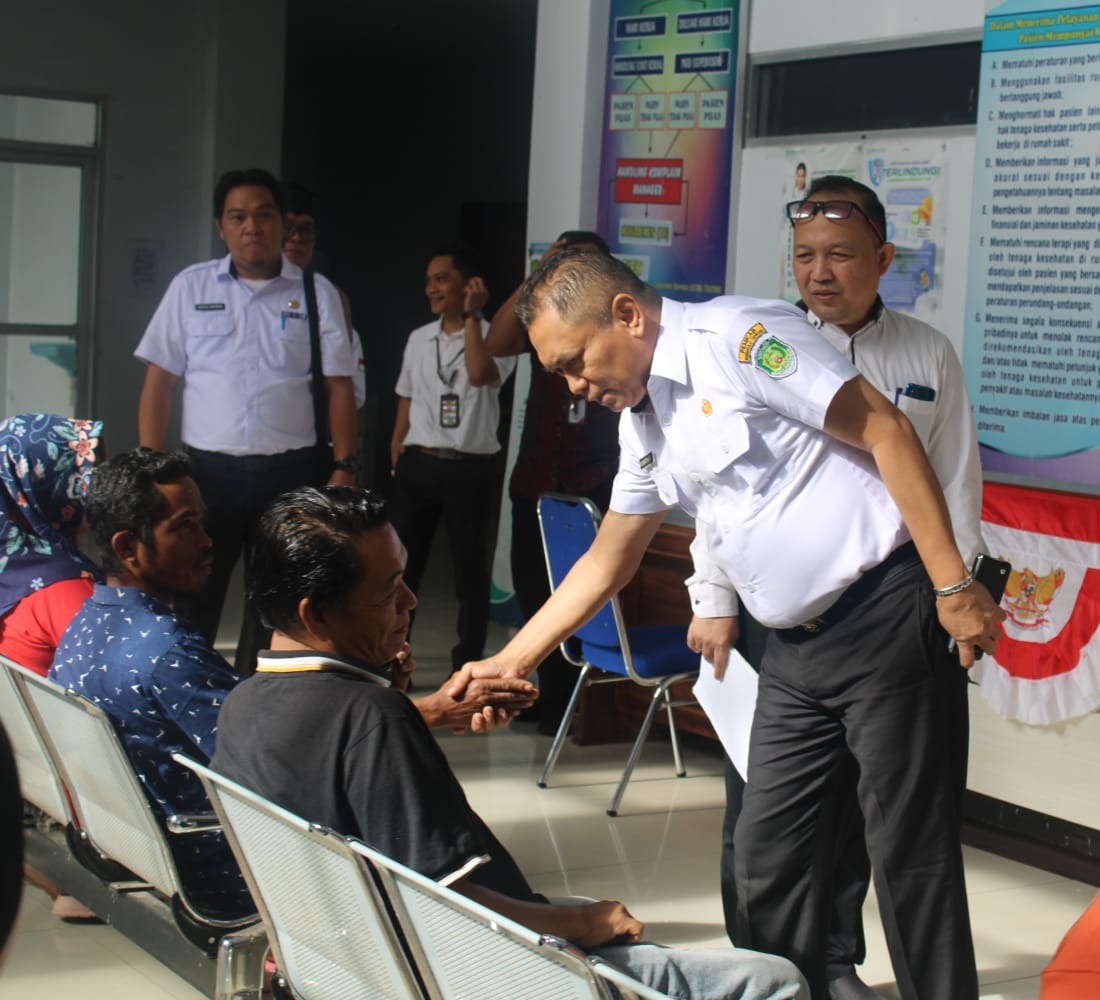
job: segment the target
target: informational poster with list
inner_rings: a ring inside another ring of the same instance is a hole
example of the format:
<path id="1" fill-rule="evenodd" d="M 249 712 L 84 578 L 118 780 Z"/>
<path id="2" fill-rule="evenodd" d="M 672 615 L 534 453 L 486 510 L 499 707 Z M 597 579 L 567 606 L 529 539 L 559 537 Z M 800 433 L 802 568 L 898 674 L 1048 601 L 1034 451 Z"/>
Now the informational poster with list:
<path id="1" fill-rule="evenodd" d="M 1001 473 L 1018 480 L 1100 491 L 1100 4 L 1002 3 L 985 18 L 975 164 L 964 361 L 986 472 Z"/>

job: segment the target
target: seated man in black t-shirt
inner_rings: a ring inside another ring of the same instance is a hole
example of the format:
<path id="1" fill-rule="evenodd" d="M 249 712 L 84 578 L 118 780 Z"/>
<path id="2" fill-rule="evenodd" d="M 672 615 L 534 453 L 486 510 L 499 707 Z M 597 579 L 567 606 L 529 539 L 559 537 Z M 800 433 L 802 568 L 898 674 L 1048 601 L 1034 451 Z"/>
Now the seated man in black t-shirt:
<path id="1" fill-rule="evenodd" d="M 386 522 L 380 497 L 343 487 L 298 489 L 277 499 L 261 519 L 251 569 L 256 606 L 273 631 L 272 650 L 261 654 L 255 675 L 240 683 L 224 701 L 213 768 L 303 817 L 359 839 L 408 866 L 540 932 L 557 935 L 596 952 L 657 989 L 683 997 L 757 1000 L 802 997 L 803 980 L 791 962 L 737 949 L 687 951 L 640 944 L 644 928 L 619 901 L 600 901 L 580 906 L 554 906 L 533 891 L 513 859 L 469 805 L 459 783 L 421 715 L 401 692 L 391 688 L 387 665 L 404 644 L 415 598 L 403 582 L 405 552 L 393 528 Z"/>

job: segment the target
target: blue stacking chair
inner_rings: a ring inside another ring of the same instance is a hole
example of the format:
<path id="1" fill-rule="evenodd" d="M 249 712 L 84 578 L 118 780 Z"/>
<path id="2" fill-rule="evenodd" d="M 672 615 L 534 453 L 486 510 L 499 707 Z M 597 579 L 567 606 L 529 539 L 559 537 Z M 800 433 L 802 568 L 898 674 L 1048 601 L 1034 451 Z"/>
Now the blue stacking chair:
<path id="1" fill-rule="evenodd" d="M 685 775 L 673 711 L 675 706 L 695 703 L 694 698 L 674 700 L 669 689 L 678 682 L 692 679 L 698 675 L 700 659 L 687 645 L 685 624 L 625 627 L 617 595 L 612 597 L 589 622 L 577 629 L 573 638 L 579 641 L 579 648 L 568 639 L 560 645 L 563 656 L 581 671 L 537 784 L 544 789 L 565 741 L 583 690 L 588 684 L 627 681 L 653 689 L 648 708 L 606 814 L 616 816 L 620 801 L 642 750 L 658 708 L 665 706 L 677 776 Z M 590 499 L 546 492 L 538 500 L 538 516 L 551 587 L 554 591 L 595 538 L 601 514 Z"/>

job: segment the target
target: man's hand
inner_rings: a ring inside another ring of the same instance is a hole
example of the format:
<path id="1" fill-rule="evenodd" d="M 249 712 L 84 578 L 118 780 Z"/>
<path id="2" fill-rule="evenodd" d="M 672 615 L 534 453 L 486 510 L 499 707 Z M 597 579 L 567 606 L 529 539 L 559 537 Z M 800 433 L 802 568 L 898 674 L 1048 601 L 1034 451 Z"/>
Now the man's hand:
<path id="1" fill-rule="evenodd" d="M 488 300 L 488 292 L 482 277 L 474 276 L 468 281 L 464 287 L 463 311 L 467 313 L 474 312 L 483 308 Z"/>
<path id="2" fill-rule="evenodd" d="M 735 645 L 739 636 L 739 620 L 737 616 L 712 618 L 704 618 L 693 616 L 687 635 L 687 645 L 693 650 L 700 653 L 713 666 L 715 679 L 722 680 L 727 666 L 729 650 Z"/>
<path id="3" fill-rule="evenodd" d="M 1003 633 L 999 623 L 1007 617 L 1005 612 L 993 601 L 987 589 L 980 582 L 976 581 L 962 591 L 948 597 L 938 597 L 936 602 L 938 615 L 941 625 L 957 642 L 960 664 L 964 668 L 969 668 L 975 663 L 974 648 L 979 647 L 986 653 L 995 655 L 997 644 Z"/>
<path id="4" fill-rule="evenodd" d="M 402 692 L 406 692 L 416 667 L 416 663 L 411 654 L 411 645 L 406 641 L 402 648 L 396 655 L 390 673 L 391 687 Z"/>
<path id="5" fill-rule="evenodd" d="M 438 691 L 413 702 L 431 728 L 448 726 L 455 732 L 464 732 L 468 726 L 475 732 L 490 732 L 498 726 L 504 725 L 523 709 L 533 704 L 538 694 L 537 689 L 527 680 L 497 673 L 479 674 L 472 664 L 467 664 L 440 687 Z"/>
<path id="6" fill-rule="evenodd" d="M 519 670 L 501 661 L 497 655 L 480 661 L 471 661 L 466 663 L 461 670 L 452 675 L 442 689 L 450 698 L 459 699 L 463 698 L 468 684 L 474 679 L 485 679 L 510 677 L 517 678 L 523 676 Z"/>
<path id="7" fill-rule="evenodd" d="M 603 900 L 579 907 L 581 922 L 578 934 L 570 938 L 574 944 L 582 948 L 594 947 L 608 943 L 636 943 L 642 940 L 645 928 L 644 924 L 632 916 L 622 902 Z"/>

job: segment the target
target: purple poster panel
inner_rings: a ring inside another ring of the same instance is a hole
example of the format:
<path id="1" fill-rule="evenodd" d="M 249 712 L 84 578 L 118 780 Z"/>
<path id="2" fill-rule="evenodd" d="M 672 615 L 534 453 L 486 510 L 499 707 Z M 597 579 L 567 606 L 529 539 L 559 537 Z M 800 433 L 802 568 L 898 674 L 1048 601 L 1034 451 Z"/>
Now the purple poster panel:
<path id="1" fill-rule="evenodd" d="M 679 300 L 698 301 L 723 293 L 726 272 L 739 29 L 739 0 L 703 4 L 673 0 L 612 0 L 599 202 L 599 229 L 614 253 L 657 290 Z"/>

